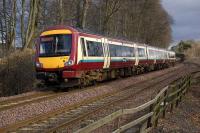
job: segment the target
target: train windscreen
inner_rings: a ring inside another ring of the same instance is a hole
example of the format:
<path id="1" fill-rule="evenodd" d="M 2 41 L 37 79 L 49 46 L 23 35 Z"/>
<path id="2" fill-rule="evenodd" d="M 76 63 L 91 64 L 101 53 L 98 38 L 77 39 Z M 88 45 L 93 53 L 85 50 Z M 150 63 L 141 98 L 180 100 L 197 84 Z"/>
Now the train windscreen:
<path id="1" fill-rule="evenodd" d="M 64 35 L 56 34 L 58 35 L 53 35 L 45 36 L 41 37 L 40 41 L 39 54 L 40 57 L 58 56 L 69 56 L 69 55 L 71 51 L 72 39 L 72 35 Z"/>

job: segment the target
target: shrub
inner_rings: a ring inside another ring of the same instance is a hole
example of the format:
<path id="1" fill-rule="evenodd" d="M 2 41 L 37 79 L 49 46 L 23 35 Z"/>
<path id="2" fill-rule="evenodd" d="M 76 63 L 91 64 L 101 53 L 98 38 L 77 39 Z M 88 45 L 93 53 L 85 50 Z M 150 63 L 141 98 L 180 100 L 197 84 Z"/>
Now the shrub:
<path id="1" fill-rule="evenodd" d="M 193 46 L 184 53 L 186 54 L 188 58 L 191 58 L 200 57 L 200 43 L 197 42 L 191 45 Z"/>
<path id="2" fill-rule="evenodd" d="M 34 62 L 33 56 L 34 54 L 33 50 L 28 49 L 22 52 L 18 50 L 6 57 L 2 59 L 1 58 L 0 69 L 0 95 L 3 96 L 13 95 L 28 91 L 30 91 L 33 87 L 33 86 L 35 79 L 35 72 L 34 65 L 33 60 Z"/>

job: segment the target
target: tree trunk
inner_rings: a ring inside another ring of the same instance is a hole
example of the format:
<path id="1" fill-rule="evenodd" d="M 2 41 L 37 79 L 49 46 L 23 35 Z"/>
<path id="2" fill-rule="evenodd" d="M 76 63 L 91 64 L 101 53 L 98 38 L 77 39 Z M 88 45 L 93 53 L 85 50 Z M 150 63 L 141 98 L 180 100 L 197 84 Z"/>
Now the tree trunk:
<path id="1" fill-rule="evenodd" d="M 63 4 L 63 0 L 58 0 L 59 6 L 59 24 L 63 24 L 64 22 L 64 17 Z"/>
<path id="2" fill-rule="evenodd" d="M 83 0 L 83 3 L 79 0 L 77 2 L 77 27 L 82 28 L 80 29 L 84 29 L 86 24 L 87 11 L 89 7 L 89 1 L 91 0 Z"/>
<path id="3" fill-rule="evenodd" d="M 7 21 L 7 17 L 6 12 L 7 14 L 6 5 L 6 0 L 3 0 L 3 14 L 4 24 L 4 28 L 3 29 L 5 34 L 4 35 L 5 45 L 5 49 L 9 48 L 7 47 L 8 39 L 8 34 Z"/>
<path id="4" fill-rule="evenodd" d="M 9 48 L 10 50 L 12 46 L 13 47 L 15 48 L 15 44 L 16 30 L 16 8 L 17 2 L 18 1 L 14 0 L 12 2 L 12 12 L 11 21 L 12 19 L 11 24 L 11 28 L 10 41 Z"/>
<path id="5" fill-rule="evenodd" d="M 122 0 L 106 0 L 105 5 L 105 13 L 104 20 L 102 24 L 103 24 L 102 27 L 102 33 L 106 35 L 107 35 L 108 31 L 108 25 L 109 21 L 112 17 L 119 9 L 121 5 L 120 6 L 120 1 Z"/>
<path id="6" fill-rule="evenodd" d="M 24 32 L 25 34 L 24 29 L 24 21 L 25 7 L 25 0 L 20 1 L 22 2 L 22 6 L 21 4 L 22 9 L 21 20 L 21 38 L 22 46 L 26 45 L 25 44 L 24 42 L 25 40 L 24 34 L 25 36 Z"/>
<path id="7" fill-rule="evenodd" d="M 83 9 L 81 17 L 81 26 L 80 26 L 83 30 L 85 28 L 86 22 L 87 11 L 89 6 L 89 0 L 84 0 L 83 5 Z"/>
<path id="8" fill-rule="evenodd" d="M 38 6 L 39 0 L 31 0 L 30 3 L 30 10 L 28 20 L 28 24 L 25 36 L 24 44 L 23 49 L 24 50 L 29 46 L 30 46 L 32 40 L 35 32 L 36 26 L 36 20 L 38 12 Z"/>

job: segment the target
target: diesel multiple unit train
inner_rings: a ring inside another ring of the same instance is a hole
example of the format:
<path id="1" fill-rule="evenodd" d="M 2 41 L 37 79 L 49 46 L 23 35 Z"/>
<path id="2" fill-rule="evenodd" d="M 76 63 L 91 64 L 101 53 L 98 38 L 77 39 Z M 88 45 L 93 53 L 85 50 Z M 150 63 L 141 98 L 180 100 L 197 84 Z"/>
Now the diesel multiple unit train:
<path id="1" fill-rule="evenodd" d="M 92 84 L 98 81 L 102 81 L 108 79 L 112 79 L 120 77 L 130 76 L 132 75 L 160 69 L 174 65 L 175 61 L 175 53 L 171 51 L 150 46 L 143 44 L 110 38 L 85 32 L 78 29 L 66 26 L 54 26 L 56 27 L 51 27 L 42 32 L 36 46 L 36 56 L 35 60 L 36 72 L 36 77 L 46 83 L 53 83 L 64 84 L 68 87 L 77 86 L 77 85 L 84 86 Z"/>

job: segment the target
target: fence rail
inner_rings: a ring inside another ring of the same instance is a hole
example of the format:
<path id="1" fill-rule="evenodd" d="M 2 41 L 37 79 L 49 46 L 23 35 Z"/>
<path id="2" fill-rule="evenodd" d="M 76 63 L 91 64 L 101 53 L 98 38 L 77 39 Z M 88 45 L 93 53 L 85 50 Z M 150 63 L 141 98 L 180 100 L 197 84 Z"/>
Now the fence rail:
<path id="1" fill-rule="evenodd" d="M 97 121 L 91 124 L 76 131 L 76 133 L 87 133 L 95 130 L 102 126 L 107 124 L 117 119 L 120 120 L 119 118 L 126 115 L 131 115 L 138 114 L 136 113 L 149 109 L 143 115 L 136 119 L 124 125 L 120 126 L 112 132 L 115 133 L 119 133 L 137 125 L 140 125 L 140 132 L 149 132 L 152 128 L 157 126 L 159 117 L 161 116 L 165 117 L 165 113 L 167 108 L 170 107 L 170 111 L 172 111 L 175 105 L 175 107 L 177 107 L 183 96 L 184 96 L 188 89 L 191 83 L 191 76 L 186 76 L 176 81 L 178 82 L 174 85 L 167 86 L 160 91 L 156 96 L 155 98 L 147 102 L 146 103 L 135 108 L 127 109 L 121 109 Z"/>

